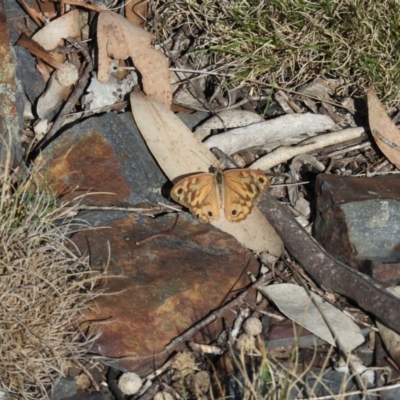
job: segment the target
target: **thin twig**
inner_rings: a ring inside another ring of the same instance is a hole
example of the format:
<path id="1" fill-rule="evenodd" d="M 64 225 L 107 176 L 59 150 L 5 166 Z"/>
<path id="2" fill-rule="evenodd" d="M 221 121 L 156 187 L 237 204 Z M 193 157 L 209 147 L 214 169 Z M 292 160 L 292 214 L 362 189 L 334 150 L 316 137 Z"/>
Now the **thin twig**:
<path id="1" fill-rule="evenodd" d="M 305 270 L 318 285 L 346 296 L 357 303 L 359 307 L 377 317 L 388 327 L 400 333 L 400 322 L 396 313 L 400 305 L 400 300 L 386 290 L 371 278 L 341 262 L 332 256 L 312 237 L 302 228 L 294 218 L 284 211 L 277 201 L 265 193 L 256 205 L 261 209 L 283 241 L 289 253 Z"/>
<path id="2" fill-rule="evenodd" d="M 176 217 L 175 221 L 172 227 L 167 230 L 150 236 L 146 238 L 136 242 L 136 245 L 140 245 L 151 241 L 155 239 L 160 237 L 171 236 L 173 233 L 173 231 L 177 223 L 179 218 L 179 214 L 177 214 Z"/>
<path id="3" fill-rule="evenodd" d="M 71 208 L 76 209 L 76 214 L 80 211 L 94 211 L 92 210 L 101 211 L 116 211 L 133 212 L 140 213 L 144 215 L 154 217 L 154 215 L 161 213 L 171 213 L 172 211 L 167 208 L 162 207 L 158 206 L 147 207 L 123 206 L 98 206 L 80 205 L 76 205 L 68 206 L 67 204 L 66 208 Z"/>
<path id="4" fill-rule="evenodd" d="M 218 318 L 222 316 L 224 312 L 237 305 L 243 302 L 248 293 L 251 289 L 255 289 L 262 285 L 269 279 L 270 279 L 269 274 L 263 274 L 257 281 L 252 284 L 235 298 L 227 303 L 223 306 L 213 312 L 208 316 L 194 325 L 189 329 L 181 335 L 172 340 L 165 348 L 168 351 L 172 349 L 188 339 L 206 326 L 210 324 Z"/>
<path id="5" fill-rule="evenodd" d="M 315 96 L 305 93 L 301 93 L 297 91 L 288 89 L 277 85 L 264 82 L 249 78 L 243 77 L 242 80 L 255 84 L 257 84 L 271 88 L 271 89 L 283 91 L 287 93 L 293 94 L 306 97 L 318 102 L 329 104 L 334 106 L 340 108 L 355 112 L 356 110 L 351 107 L 347 107 L 342 104 L 337 102 L 319 98 Z M 191 73 L 205 75 L 212 75 L 233 78 L 237 77 L 233 74 L 228 74 L 205 70 L 196 70 L 180 68 L 170 68 L 170 71 L 185 73 Z"/>

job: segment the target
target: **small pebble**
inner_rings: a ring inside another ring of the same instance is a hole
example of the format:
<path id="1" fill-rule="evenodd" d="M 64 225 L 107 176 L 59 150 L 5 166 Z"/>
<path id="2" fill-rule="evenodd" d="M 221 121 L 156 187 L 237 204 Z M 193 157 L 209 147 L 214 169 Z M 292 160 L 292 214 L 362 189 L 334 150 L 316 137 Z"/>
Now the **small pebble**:
<path id="1" fill-rule="evenodd" d="M 135 373 L 129 372 L 122 374 L 118 382 L 118 386 L 124 395 L 130 395 L 134 394 L 138 392 L 142 385 L 142 381 L 140 377 Z"/>

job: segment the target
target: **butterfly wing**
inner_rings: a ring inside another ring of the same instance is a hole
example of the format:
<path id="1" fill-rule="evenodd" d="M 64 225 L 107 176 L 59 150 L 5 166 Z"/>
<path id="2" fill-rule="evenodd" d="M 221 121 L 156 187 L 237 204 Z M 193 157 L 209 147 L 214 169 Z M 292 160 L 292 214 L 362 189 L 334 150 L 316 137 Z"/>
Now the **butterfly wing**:
<path id="1" fill-rule="evenodd" d="M 183 178 L 175 184 L 171 191 L 171 197 L 177 202 L 186 207 L 202 222 L 209 222 L 219 218 L 220 203 L 217 191 L 216 183 L 214 178 L 214 174 L 208 173 L 200 173 Z"/>
<path id="2" fill-rule="evenodd" d="M 223 188 L 224 208 L 225 216 L 228 221 L 235 222 L 245 219 L 252 209 L 255 199 L 268 189 L 270 182 L 268 176 L 261 171 L 249 169 L 236 169 L 225 171 L 223 175 Z"/>

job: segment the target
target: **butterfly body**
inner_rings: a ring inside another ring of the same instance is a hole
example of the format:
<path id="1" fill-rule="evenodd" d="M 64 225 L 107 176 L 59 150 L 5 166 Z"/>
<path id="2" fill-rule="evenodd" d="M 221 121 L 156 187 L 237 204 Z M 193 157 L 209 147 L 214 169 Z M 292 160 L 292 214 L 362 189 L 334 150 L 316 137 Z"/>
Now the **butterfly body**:
<path id="1" fill-rule="evenodd" d="M 235 169 L 224 171 L 218 169 L 213 173 L 200 173 L 188 176 L 182 179 L 175 184 L 170 194 L 174 200 L 186 207 L 202 222 L 211 222 L 219 219 L 222 209 L 226 219 L 231 222 L 237 222 L 246 218 L 251 211 L 253 206 L 254 200 L 266 190 L 269 186 L 269 178 L 261 171 L 249 169 Z"/>

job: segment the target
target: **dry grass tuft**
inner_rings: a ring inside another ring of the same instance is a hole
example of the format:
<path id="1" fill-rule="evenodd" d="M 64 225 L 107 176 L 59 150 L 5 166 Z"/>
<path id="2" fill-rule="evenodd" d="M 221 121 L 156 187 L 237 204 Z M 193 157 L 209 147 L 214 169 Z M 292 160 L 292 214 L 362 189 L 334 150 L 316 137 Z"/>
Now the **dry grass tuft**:
<path id="1" fill-rule="evenodd" d="M 190 45 L 192 59 L 201 60 L 202 68 L 209 66 L 215 71 L 236 75 L 233 81 L 237 84 L 246 84 L 247 80 L 257 81 L 283 87 L 297 87 L 317 77 L 341 79 L 343 93 L 349 94 L 353 91 L 362 91 L 372 83 L 388 99 L 393 99 L 398 95 L 400 78 L 400 42 L 398 38 L 398 31 L 400 24 L 400 3 L 395 0 L 380 2 L 358 0 L 344 1 L 338 0 L 310 1 L 272 0 L 265 2 L 250 0 L 216 1 L 202 0 L 157 0 L 152 3 L 151 24 L 157 37 L 163 41 L 182 28 L 192 36 Z M 222 84 L 227 78 L 221 77 Z"/>
<path id="2" fill-rule="evenodd" d="M 231 363 L 235 366 L 235 373 L 230 375 L 228 388 L 228 392 L 224 390 L 222 382 L 218 376 L 214 377 L 219 398 L 271 399 L 287 400 L 292 399 L 306 399 L 329 398 L 342 399 L 350 396 L 369 393 L 373 396 L 374 389 L 367 389 L 362 386 L 366 384 L 357 371 L 352 372 L 348 364 L 348 372 L 338 372 L 333 370 L 331 365 L 333 357 L 338 357 L 338 353 L 334 347 L 314 347 L 313 352 L 308 352 L 310 358 L 304 359 L 304 352 L 308 349 L 300 349 L 296 343 L 290 352 L 283 352 L 279 359 L 279 352 L 268 352 L 265 348 L 261 348 L 261 357 L 246 355 L 242 353 L 234 355 L 232 351 Z M 361 382 L 360 387 L 356 382 Z M 223 379 L 224 383 L 228 381 Z"/>
<path id="3" fill-rule="evenodd" d="M 65 359 L 83 356 L 94 336 L 88 336 L 79 326 L 82 321 L 81 311 L 89 300 L 93 300 L 97 295 L 91 291 L 96 283 L 96 278 L 90 270 L 87 257 L 81 256 L 71 250 L 68 234 L 82 224 L 71 219 L 71 208 L 57 202 L 51 194 L 39 189 L 35 177 L 38 172 L 32 172 L 24 179 L 12 184 L 12 178 L 4 173 L 0 178 L 0 285 L 1 289 L 0 302 L 0 389 L 15 394 L 18 398 L 31 399 L 46 398 L 54 382 L 63 374 L 62 363 Z"/>

